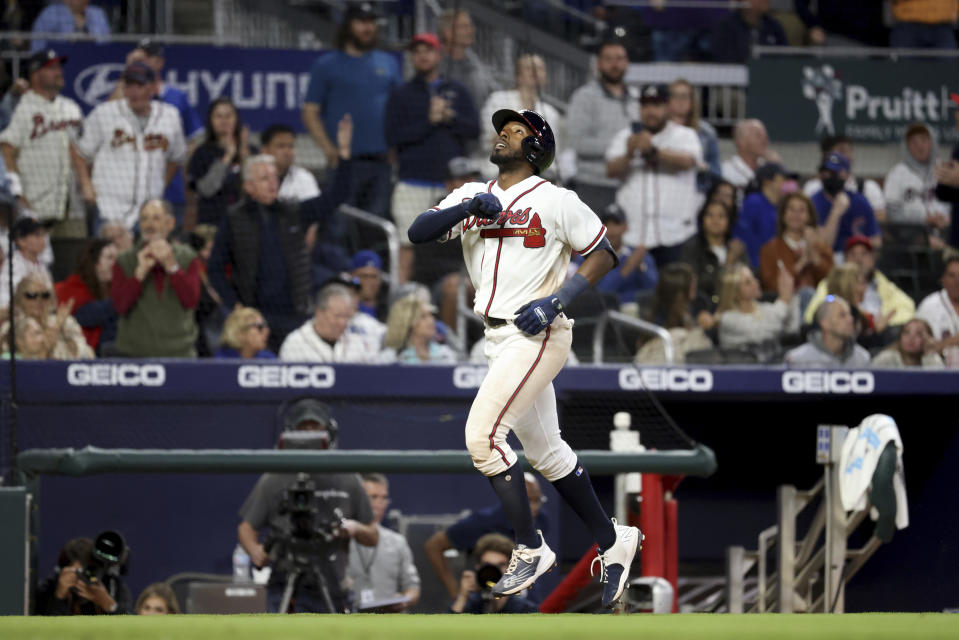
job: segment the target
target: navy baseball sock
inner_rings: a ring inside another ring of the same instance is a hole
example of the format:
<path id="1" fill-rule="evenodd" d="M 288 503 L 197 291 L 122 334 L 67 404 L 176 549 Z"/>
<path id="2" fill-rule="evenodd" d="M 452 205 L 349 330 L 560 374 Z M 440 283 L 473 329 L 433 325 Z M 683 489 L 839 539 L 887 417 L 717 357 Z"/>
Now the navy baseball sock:
<path id="1" fill-rule="evenodd" d="M 596 495 L 588 473 L 578 459 L 574 470 L 566 476 L 551 482 L 554 487 L 583 521 L 600 547 L 601 552 L 608 550 L 615 542 L 616 534 L 611 521 L 601 505 Z"/>
<path id="2" fill-rule="evenodd" d="M 525 545 L 531 548 L 538 548 L 541 544 L 541 540 L 534 527 L 523 472 L 518 462 L 505 472 L 489 477 L 489 481 L 500 500 L 506 515 L 514 530 L 516 543 Z"/>

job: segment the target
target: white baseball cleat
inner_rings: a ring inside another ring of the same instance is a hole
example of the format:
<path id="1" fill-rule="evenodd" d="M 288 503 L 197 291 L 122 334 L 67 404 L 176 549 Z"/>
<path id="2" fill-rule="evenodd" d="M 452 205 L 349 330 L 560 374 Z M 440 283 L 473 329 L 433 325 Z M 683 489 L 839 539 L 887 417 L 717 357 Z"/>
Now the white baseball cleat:
<path id="1" fill-rule="evenodd" d="M 507 570 L 492 589 L 492 594 L 496 597 L 512 595 L 520 592 L 532 586 L 539 577 L 553 568 L 556 563 L 555 553 L 547 546 L 541 532 L 536 530 L 542 544 L 537 548 L 531 548 L 521 544 L 514 549 Z"/>
<path id="2" fill-rule="evenodd" d="M 612 521 L 616 534 L 616 539 L 613 545 L 602 554 L 598 554 L 591 565 L 591 575 L 593 575 L 595 563 L 599 561 L 601 569 L 600 582 L 604 584 L 602 603 L 604 607 L 608 609 L 613 607 L 623 594 L 628 578 L 629 570 L 637 549 L 641 549 L 644 536 L 637 527 L 618 525 L 614 517 Z"/>

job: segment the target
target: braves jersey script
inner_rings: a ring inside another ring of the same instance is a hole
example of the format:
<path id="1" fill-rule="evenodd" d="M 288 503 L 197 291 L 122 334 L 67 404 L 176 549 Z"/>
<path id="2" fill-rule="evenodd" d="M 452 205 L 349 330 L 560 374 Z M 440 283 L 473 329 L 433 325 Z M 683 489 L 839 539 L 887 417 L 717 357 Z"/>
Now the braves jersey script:
<path id="1" fill-rule="evenodd" d="M 75 101 L 59 95 L 51 101 L 31 90 L 25 93 L 14 111 L 10 124 L 0 135 L 0 141 L 16 148 L 18 152 L 17 165 L 23 188 L 23 195 L 38 218 L 42 220 L 61 220 L 65 214 L 71 175 L 69 144 L 80 136 L 83 123 L 82 112 Z"/>
<path id="2" fill-rule="evenodd" d="M 136 223 L 140 205 L 148 199 L 163 197 L 164 187 L 167 162 L 180 163 L 185 159 L 186 151 L 180 116 L 175 107 L 155 100 L 151 101 L 149 115 L 143 118 L 145 125 L 130 109 L 125 99 L 101 103 L 88 115 L 78 147 L 81 153 L 94 164 L 92 180 L 97 196 L 97 202 L 102 220 L 120 222 L 131 228 Z"/>
<path id="3" fill-rule="evenodd" d="M 494 219 L 482 219 L 472 216 L 456 224 L 447 234 L 445 241 L 460 235 L 467 269 L 476 291 L 474 311 L 480 315 L 512 320 L 517 309 L 530 301 L 554 293 L 564 283 L 572 250 L 586 255 L 595 248 L 605 235 L 606 229 L 595 214 L 574 192 L 554 185 L 538 176 L 532 176 L 505 190 L 501 189 L 496 181 L 468 183 L 452 192 L 434 210 L 447 208 L 471 199 L 477 194 L 487 192 L 496 196 L 505 209 Z"/>

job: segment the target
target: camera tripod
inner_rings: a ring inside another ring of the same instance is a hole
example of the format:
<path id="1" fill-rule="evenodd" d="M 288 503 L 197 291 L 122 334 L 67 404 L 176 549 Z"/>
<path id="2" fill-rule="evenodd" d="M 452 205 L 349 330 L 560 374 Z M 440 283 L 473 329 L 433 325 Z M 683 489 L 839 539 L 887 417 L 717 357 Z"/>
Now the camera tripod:
<path id="1" fill-rule="evenodd" d="M 286 582 L 278 613 L 287 613 L 292 597 L 297 585 L 305 575 L 312 576 L 328 613 L 337 613 L 320 558 L 328 549 L 318 540 L 277 540 L 273 546 L 276 560 L 274 570 L 286 574 Z"/>

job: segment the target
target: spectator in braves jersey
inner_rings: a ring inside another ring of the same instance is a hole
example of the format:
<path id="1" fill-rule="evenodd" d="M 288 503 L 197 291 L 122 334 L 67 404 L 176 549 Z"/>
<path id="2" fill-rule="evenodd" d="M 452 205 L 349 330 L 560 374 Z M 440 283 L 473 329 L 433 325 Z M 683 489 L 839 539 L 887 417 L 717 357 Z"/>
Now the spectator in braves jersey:
<path id="1" fill-rule="evenodd" d="M 606 153 L 608 175 L 623 180 L 615 201 L 626 215 L 630 226 L 623 240 L 641 250 L 649 250 L 660 268 L 679 259 L 682 243 L 696 233 L 695 217 L 699 200 L 696 184 L 696 171 L 702 160 L 701 146 L 696 132 L 671 120 L 668 112 L 669 88 L 665 85 L 647 85 L 642 91 L 640 98 L 640 120 L 621 130 L 614 136 Z"/>
<path id="2" fill-rule="evenodd" d="M 928 233 L 938 240 L 949 225 L 950 219 L 949 205 L 936 197 L 937 176 L 936 167 L 938 148 L 935 133 L 931 127 L 922 123 L 914 123 L 907 129 L 903 143 L 903 160 L 891 169 L 884 180 L 884 192 L 887 202 L 889 222 L 911 225 Z M 942 242 L 931 239 L 933 248 L 942 248 Z"/>
<path id="3" fill-rule="evenodd" d="M 11 193 L 19 198 L 22 205 L 29 208 L 41 222 L 63 223 L 67 212 L 72 166 L 82 178 L 83 161 L 76 149 L 75 143 L 83 124 L 82 114 L 76 102 L 59 94 L 64 85 L 62 65 L 67 59 L 52 50 L 42 50 L 33 55 L 27 60 L 30 88 L 20 100 L 13 114 L 10 125 L 0 134 L 0 145 L 6 165 L 8 182 Z M 52 229 L 54 234 L 67 231 L 66 225 Z"/>
<path id="4" fill-rule="evenodd" d="M 92 188 L 83 195 L 89 203 L 95 202 L 99 210 L 99 221 L 122 222 L 130 229 L 135 225 L 141 206 L 148 200 L 160 197 L 185 158 L 186 148 L 180 116 L 173 106 L 152 99 L 155 90 L 156 76 L 154 70 L 144 62 L 134 62 L 126 67 L 123 74 L 125 99 L 105 102 L 97 106 L 87 117 L 78 148 L 92 166 Z M 80 184 L 85 184 L 86 174 Z"/>
<path id="5" fill-rule="evenodd" d="M 111 283 L 111 297 L 118 315 L 116 350 L 120 355 L 131 357 L 195 357 L 198 330 L 194 310 L 199 302 L 201 290 L 200 262 L 193 250 L 182 244 L 172 243 L 167 239 L 175 228 L 175 218 L 169 204 L 159 200 L 147 200 L 139 212 L 140 239 L 134 248 L 118 255 Z"/>
<path id="6" fill-rule="evenodd" d="M 488 478 L 513 527 L 517 544 L 506 572 L 491 590 L 494 597 L 511 596 L 532 586 L 555 562 L 555 554 L 535 528 L 517 456 L 505 439 L 514 429 L 532 466 L 548 480 L 583 521 L 599 546 L 600 579 L 604 583 L 603 606 L 613 608 L 624 592 L 632 560 L 643 536 L 638 529 L 610 521 L 597 498 L 586 470 L 561 436 L 552 381 L 566 362 L 572 343 L 572 323 L 563 313 L 567 305 L 602 278 L 618 261 L 598 218 L 573 192 L 553 185 L 540 177 L 556 157 L 555 138 L 547 121 L 538 112 L 503 109 L 492 115 L 493 129 L 501 134 L 489 159 L 499 167 L 498 178 L 487 183 L 469 183 L 451 193 L 438 206 L 420 215 L 410 228 L 409 237 L 415 244 L 461 236 L 467 270 L 476 290 L 474 309 L 484 320 L 489 371 L 476 396 L 466 422 L 466 443 L 475 467 Z M 587 256 L 579 270 L 564 283 L 572 251 Z"/>
<path id="7" fill-rule="evenodd" d="M 384 132 L 385 109 L 390 89 L 403 80 L 396 60 L 387 52 L 375 49 L 378 31 L 377 14 L 369 2 L 349 4 L 337 36 L 337 50 L 320 57 L 313 65 L 302 113 L 303 123 L 324 154 L 330 167 L 335 167 L 339 161 L 339 151 L 336 143 L 337 125 L 345 115 L 350 115 L 358 125 L 351 149 L 355 163 L 349 204 L 384 218 L 388 217 L 392 170 L 388 155 L 388 146 Z"/>
<path id="8" fill-rule="evenodd" d="M 468 143 L 479 135 L 478 116 L 473 100 L 465 87 L 457 81 L 440 77 L 439 66 L 442 56 L 438 39 L 433 33 L 419 33 L 413 37 L 410 48 L 415 76 L 408 82 L 393 89 L 386 106 L 386 135 L 388 143 L 396 149 L 398 162 L 398 180 L 393 191 L 391 203 L 392 215 L 400 236 L 399 281 L 404 283 L 413 277 L 414 252 L 406 233 L 416 216 L 446 195 L 445 181 L 448 160 L 464 155 Z"/>
<path id="9" fill-rule="evenodd" d="M 141 60 L 145 62 L 154 70 L 157 79 L 156 98 L 175 107 L 180 115 L 184 137 L 190 149 L 200 142 L 204 130 L 203 122 L 189 101 L 187 94 L 182 89 L 164 83 L 162 73 L 165 62 L 163 45 L 150 39 L 142 39 L 127 57 L 126 64 Z M 162 197 L 173 205 L 179 225 L 183 223 L 187 204 L 183 172 L 178 170 Z M 122 97 L 122 80 L 115 94 L 117 98 Z"/>

